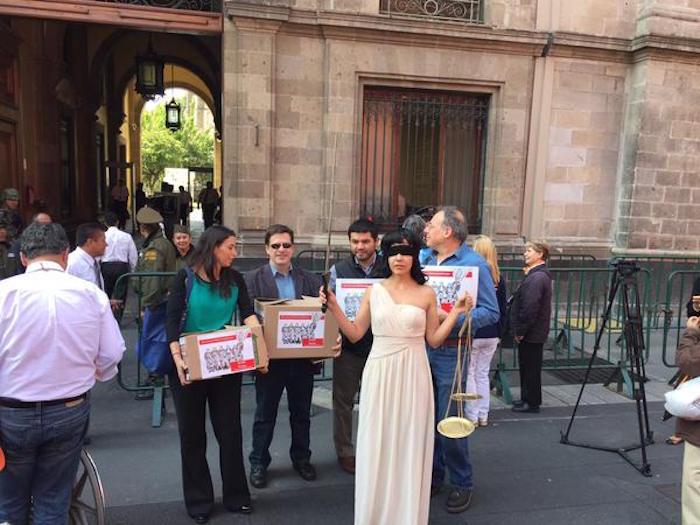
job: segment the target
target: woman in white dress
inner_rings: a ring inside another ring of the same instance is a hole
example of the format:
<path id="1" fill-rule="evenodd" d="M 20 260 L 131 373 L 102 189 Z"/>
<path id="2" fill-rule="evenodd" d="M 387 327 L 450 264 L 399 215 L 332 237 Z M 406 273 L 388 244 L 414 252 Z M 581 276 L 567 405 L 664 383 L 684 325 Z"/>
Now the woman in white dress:
<path id="1" fill-rule="evenodd" d="M 408 230 L 386 234 L 382 242 L 382 250 L 388 261 L 391 276 L 368 289 L 353 323 L 346 318 L 332 293 L 328 293 L 327 302 L 329 310 L 338 320 L 341 331 L 352 341 L 360 340 L 371 324 L 374 342 L 363 372 L 358 433 L 355 487 L 355 525 L 423 525 L 428 524 L 434 435 L 434 409 L 432 381 L 426 352 L 425 341 L 432 347 L 440 346 L 452 329 L 459 314 L 472 308 L 472 299 L 464 295 L 441 324 L 439 319 L 435 293 L 425 282 L 418 260 L 418 243 Z"/>

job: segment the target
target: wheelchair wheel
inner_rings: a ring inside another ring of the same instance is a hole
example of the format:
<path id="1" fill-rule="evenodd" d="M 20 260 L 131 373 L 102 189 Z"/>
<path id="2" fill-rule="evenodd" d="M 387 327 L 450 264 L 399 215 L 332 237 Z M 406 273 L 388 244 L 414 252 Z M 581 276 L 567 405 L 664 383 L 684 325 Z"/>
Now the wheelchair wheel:
<path id="1" fill-rule="evenodd" d="M 105 504 L 103 487 L 95 464 L 89 453 L 84 448 L 81 452 L 79 467 L 73 487 L 69 515 L 69 525 L 102 525 L 106 524 L 105 511 Z"/>

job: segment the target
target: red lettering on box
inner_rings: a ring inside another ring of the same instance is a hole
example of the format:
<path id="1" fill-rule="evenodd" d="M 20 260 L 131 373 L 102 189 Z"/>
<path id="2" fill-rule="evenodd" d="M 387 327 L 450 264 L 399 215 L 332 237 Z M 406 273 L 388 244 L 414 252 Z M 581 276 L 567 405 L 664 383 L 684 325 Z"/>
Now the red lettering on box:
<path id="1" fill-rule="evenodd" d="M 298 315 L 280 314 L 279 316 L 279 320 L 312 320 L 312 316 L 310 314 L 306 315 Z"/>
<path id="2" fill-rule="evenodd" d="M 324 345 L 324 339 L 322 338 L 303 338 L 302 341 L 302 347 L 323 347 Z"/>

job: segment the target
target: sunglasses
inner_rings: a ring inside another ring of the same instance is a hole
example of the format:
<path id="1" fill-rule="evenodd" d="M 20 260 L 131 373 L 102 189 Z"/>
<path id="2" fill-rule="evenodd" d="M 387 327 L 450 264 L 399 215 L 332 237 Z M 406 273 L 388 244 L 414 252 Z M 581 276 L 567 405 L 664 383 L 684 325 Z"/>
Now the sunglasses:
<path id="1" fill-rule="evenodd" d="M 292 243 L 284 242 L 286 243 L 276 243 L 270 244 L 270 247 L 274 250 L 278 250 L 281 248 L 288 249 L 292 247 Z"/>

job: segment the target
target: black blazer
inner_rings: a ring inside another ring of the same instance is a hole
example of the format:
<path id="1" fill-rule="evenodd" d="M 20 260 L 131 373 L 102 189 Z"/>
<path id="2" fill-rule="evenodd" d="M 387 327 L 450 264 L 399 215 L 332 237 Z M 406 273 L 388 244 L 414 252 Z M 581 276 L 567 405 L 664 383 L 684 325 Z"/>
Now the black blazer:
<path id="1" fill-rule="evenodd" d="M 257 298 L 262 298 L 279 299 L 279 294 L 276 283 L 269 264 L 264 264 L 263 266 L 245 273 L 244 276 L 250 298 L 252 302 Z M 302 295 L 309 296 L 318 297 L 320 287 L 322 286 L 322 281 L 321 277 L 298 267 L 293 267 L 292 271 L 295 287 L 295 294 L 297 299 L 301 299 Z"/>
<path id="2" fill-rule="evenodd" d="M 168 297 L 166 315 L 166 330 L 168 342 L 177 341 L 180 336 L 180 326 L 183 314 L 186 308 L 187 288 L 186 283 L 187 273 L 184 267 L 176 275 L 171 282 Z M 254 314 L 253 307 L 246 288 L 246 284 L 242 274 L 237 271 L 232 269 L 235 285 L 239 290 L 236 308 L 238 308 L 240 319 L 243 320 Z"/>

